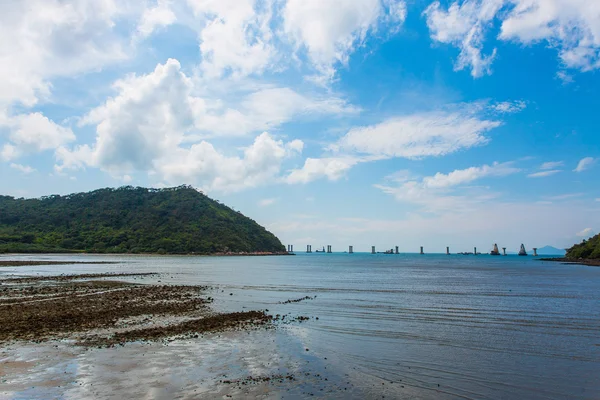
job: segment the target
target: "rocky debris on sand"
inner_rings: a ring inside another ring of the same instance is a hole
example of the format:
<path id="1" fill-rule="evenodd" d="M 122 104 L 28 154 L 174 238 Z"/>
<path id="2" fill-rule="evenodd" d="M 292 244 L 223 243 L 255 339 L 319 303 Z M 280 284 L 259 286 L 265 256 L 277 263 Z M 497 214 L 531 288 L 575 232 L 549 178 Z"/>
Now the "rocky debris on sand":
<path id="1" fill-rule="evenodd" d="M 189 320 L 181 323 L 158 327 L 135 329 L 117 333 L 109 337 L 99 337 L 91 338 L 80 343 L 84 345 L 99 346 L 112 346 L 128 342 L 139 341 L 154 341 L 170 337 L 175 337 L 185 335 L 189 337 L 197 338 L 198 334 L 220 332 L 228 330 L 245 329 L 250 329 L 264 326 L 272 321 L 272 317 L 261 311 L 248 311 L 246 312 L 237 312 L 211 315 L 201 318 Z"/>
<path id="2" fill-rule="evenodd" d="M 140 277 L 155 276 L 159 274 L 155 273 L 95 273 L 93 274 L 81 274 L 71 275 L 63 274 L 51 276 L 32 276 L 12 278 L 0 279 L 0 284 L 4 283 L 13 284 L 34 283 L 32 282 L 51 281 L 64 282 L 68 281 L 88 279 L 105 278 L 130 277 Z"/>
<path id="3" fill-rule="evenodd" d="M 162 286 L 131 284 L 113 281 L 96 281 L 92 282 L 61 282 L 48 286 L 35 281 L 30 286 L 20 285 L 5 285 L 0 288 L 0 343 L 15 340 L 37 341 L 63 337 L 78 333 L 84 333 L 94 330 L 114 327 L 121 319 L 145 315 L 152 316 L 186 315 L 198 317 L 210 313 L 207 304 L 211 302 L 203 296 L 206 288 L 198 286 Z"/>
<path id="4" fill-rule="evenodd" d="M 278 304 L 284 304 L 297 303 L 306 300 L 312 300 L 316 298 L 316 296 L 312 297 L 309 296 L 305 296 L 305 297 L 297 299 L 290 299 L 283 302 L 279 302 Z"/>

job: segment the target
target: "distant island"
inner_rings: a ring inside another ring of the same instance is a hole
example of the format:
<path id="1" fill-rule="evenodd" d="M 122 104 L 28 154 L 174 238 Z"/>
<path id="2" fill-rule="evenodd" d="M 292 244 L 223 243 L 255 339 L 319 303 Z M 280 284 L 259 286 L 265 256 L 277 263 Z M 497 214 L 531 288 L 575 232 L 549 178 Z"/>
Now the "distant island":
<path id="1" fill-rule="evenodd" d="M 551 246 L 545 246 L 537 249 L 537 253 L 541 255 L 542 255 L 565 256 L 566 252 L 566 250 L 565 249 L 561 249 Z"/>
<path id="2" fill-rule="evenodd" d="M 193 254 L 285 254 L 285 248 L 277 237 L 253 220 L 207 196 L 190 186 L 161 189 L 125 186 L 117 189 L 107 188 L 85 193 L 77 193 L 64 196 L 55 195 L 34 199 L 26 199 L 0 196 L 0 253 L 39 253 L 54 252 Z"/>
<path id="3" fill-rule="evenodd" d="M 581 243 L 577 244 L 566 250 L 565 256 L 560 258 L 545 258 L 539 259 L 545 261 L 553 261 L 575 263 L 596 266 L 600 266 L 600 234 L 586 240 L 584 239 Z"/>

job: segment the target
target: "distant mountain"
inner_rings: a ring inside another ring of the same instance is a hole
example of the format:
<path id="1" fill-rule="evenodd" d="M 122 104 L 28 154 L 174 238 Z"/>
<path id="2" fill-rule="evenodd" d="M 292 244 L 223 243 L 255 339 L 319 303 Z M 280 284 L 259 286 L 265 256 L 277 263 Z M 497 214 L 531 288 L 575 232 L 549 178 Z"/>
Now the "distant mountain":
<path id="1" fill-rule="evenodd" d="M 53 252 L 76 251 L 103 253 L 127 253 L 210 254 L 226 252 L 285 252 L 285 248 L 278 238 L 251 219 L 208 197 L 190 186 L 162 189 L 151 189 L 127 186 L 116 189 L 102 189 L 87 193 L 78 193 L 65 196 L 54 195 L 35 199 L 18 199 L 7 196 L 0 196 L 0 252 Z"/>
<path id="2" fill-rule="evenodd" d="M 566 250 L 553 247 L 554 246 L 545 246 L 537 249 L 537 253 L 540 255 L 550 255 L 563 256 L 566 254 Z M 532 255 L 533 251 L 531 251 Z"/>

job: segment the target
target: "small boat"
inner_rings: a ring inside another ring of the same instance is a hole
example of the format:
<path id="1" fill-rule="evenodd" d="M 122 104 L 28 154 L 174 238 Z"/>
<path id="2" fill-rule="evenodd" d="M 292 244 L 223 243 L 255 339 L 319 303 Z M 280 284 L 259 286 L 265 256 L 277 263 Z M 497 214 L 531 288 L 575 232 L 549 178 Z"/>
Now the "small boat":
<path id="1" fill-rule="evenodd" d="M 500 254 L 497 244 L 494 244 L 493 249 L 490 253 L 490 255 L 499 256 Z"/>
<path id="2" fill-rule="evenodd" d="M 520 251 L 519 249 L 518 255 L 521 256 L 527 256 L 527 253 L 525 249 L 524 244 L 521 244 Z"/>

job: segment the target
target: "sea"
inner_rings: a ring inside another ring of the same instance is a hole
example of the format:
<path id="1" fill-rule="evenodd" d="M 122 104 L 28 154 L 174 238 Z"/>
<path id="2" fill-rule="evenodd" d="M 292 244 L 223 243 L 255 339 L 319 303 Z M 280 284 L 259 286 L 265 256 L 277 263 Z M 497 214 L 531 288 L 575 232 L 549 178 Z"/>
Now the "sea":
<path id="1" fill-rule="evenodd" d="M 217 311 L 269 310 L 269 314 L 309 317 L 303 322 L 281 323 L 278 329 L 225 333 L 151 344 L 133 343 L 108 349 L 82 349 L 67 343 L 9 344 L 0 352 L 0 398 L 19 399 L 42 398 L 275 398 L 522 399 L 600 399 L 600 268 L 543 261 L 533 257 L 469 255 L 300 253 L 294 256 L 240 257 L 56 255 L 4 256 L 13 259 L 96 261 L 116 261 L 116 264 L 14 267 L 0 268 L 0 276 L 103 272 L 160 272 L 156 280 L 163 284 L 208 285 Z M 295 380 L 240 383 L 247 377 L 272 377 L 291 375 Z"/>

